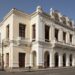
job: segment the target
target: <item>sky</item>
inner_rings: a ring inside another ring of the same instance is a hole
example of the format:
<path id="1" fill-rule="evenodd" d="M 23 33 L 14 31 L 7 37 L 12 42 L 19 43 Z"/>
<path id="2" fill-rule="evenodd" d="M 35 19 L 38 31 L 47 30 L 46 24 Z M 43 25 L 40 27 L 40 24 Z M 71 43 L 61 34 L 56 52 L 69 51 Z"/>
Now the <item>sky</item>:
<path id="1" fill-rule="evenodd" d="M 75 0 L 0 0 L 0 22 L 6 14 L 13 8 L 15 8 L 23 11 L 27 13 L 31 13 L 35 11 L 37 6 L 40 5 L 43 9 L 45 12 L 49 13 L 50 12 L 50 8 L 54 8 L 52 9 L 60 11 L 63 15 L 65 15 L 69 17 L 75 21 Z"/>

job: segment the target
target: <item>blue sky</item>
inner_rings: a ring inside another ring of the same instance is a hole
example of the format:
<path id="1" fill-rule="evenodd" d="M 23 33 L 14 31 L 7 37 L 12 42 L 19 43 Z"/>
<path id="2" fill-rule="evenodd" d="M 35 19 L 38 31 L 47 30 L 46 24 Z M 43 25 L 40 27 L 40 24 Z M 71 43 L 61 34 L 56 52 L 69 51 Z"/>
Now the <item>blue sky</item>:
<path id="1" fill-rule="evenodd" d="M 19 9 L 20 10 L 24 11 L 28 13 L 31 13 L 35 11 L 37 6 L 40 5 L 44 10 L 44 11 L 49 13 L 50 9 L 51 8 L 55 9 L 59 11 L 64 15 L 71 17 L 70 18 L 75 20 L 75 0 L 0 0 L 0 20 L 2 20 L 4 16 L 8 13 L 10 9 L 15 8 Z"/>

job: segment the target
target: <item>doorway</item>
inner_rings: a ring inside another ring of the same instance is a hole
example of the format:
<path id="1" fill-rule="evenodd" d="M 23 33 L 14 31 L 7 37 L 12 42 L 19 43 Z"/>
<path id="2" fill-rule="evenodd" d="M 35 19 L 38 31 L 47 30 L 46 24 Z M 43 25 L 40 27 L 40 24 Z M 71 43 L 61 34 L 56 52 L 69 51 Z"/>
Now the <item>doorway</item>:
<path id="1" fill-rule="evenodd" d="M 59 61 L 58 57 L 58 53 L 55 53 L 54 57 L 55 55 L 55 67 L 58 67 L 58 61 Z"/>
<path id="2" fill-rule="evenodd" d="M 6 67 L 9 67 L 9 53 L 6 53 Z"/>
<path id="3" fill-rule="evenodd" d="M 46 51 L 44 55 L 44 66 L 45 68 L 49 67 L 50 60 L 50 56 L 48 51 Z"/>
<path id="4" fill-rule="evenodd" d="M 66 54 L 64 52 L 63 57 L 63 67 L 67 66 L 66 65 Z"/>
<path id="5" fill-rule="evenodd" d="M 25 53 L 19 53 L 19 66 L 20 68 L 25 67 Z"/>

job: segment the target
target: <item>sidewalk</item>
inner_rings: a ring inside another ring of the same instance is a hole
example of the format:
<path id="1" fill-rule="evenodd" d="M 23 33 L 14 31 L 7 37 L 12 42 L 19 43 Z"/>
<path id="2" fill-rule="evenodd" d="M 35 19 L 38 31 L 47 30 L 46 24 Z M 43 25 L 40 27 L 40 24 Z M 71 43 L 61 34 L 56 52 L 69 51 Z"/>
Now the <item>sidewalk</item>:
<path id="1" fill-rule="evenodd" d="M 41 68 L 43 69 L 33 68 L 29 69 L 27 68 L 23 68 L 11 69 L 5 69 L 6 72 L 33 72 L 40 71 L 53 70 L 58 69 L 56 70 L 63 69 L 75 68 L 75 67 L 58 67 L 60 68 L 56 67 L 58 68 Z"/>

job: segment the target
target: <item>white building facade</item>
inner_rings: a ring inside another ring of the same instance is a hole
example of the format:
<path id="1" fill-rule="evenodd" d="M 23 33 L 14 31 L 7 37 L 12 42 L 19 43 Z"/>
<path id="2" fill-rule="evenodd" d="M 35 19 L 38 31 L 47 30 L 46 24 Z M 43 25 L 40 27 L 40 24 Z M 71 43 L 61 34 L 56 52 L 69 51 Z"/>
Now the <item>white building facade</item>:
<path id="1" fill-rule="evenodd" d="M 29 66 L 37 68 L 52 67 L 66 67 L 75 66 L 75 36 L 74 21 L 65 16 L 64 16 L 59 12 L 57 10 L 53 10 L 51 9 L 49 14 L 45 13 L 41 7 L 39 6 L 38 5 L 35 12 L 31 14 L 27 14 L 16 9 L 15 8 L 10 11 L 4 18 L 2 22 L 0 24 L 0 38 L 1 44 L 3 41 L 3 57 L 4 67 L 7 68 L 16 68 L 29 67 Z M 0 60 L 2 56 L 2 47 L 0 47 Z"/>

